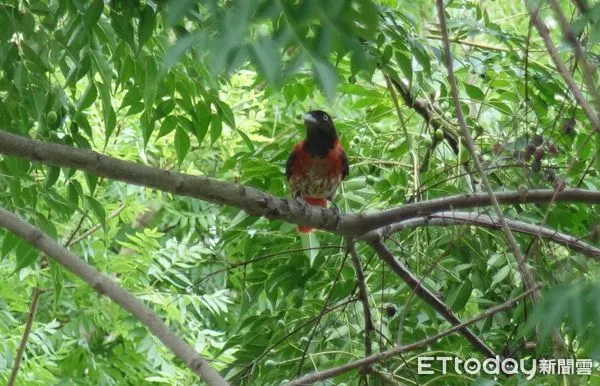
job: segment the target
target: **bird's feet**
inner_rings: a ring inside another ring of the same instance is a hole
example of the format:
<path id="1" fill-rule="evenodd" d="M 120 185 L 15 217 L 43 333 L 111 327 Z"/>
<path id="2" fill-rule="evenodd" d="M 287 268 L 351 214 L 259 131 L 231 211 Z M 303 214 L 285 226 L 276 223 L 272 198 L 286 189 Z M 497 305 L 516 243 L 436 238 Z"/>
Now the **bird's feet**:
<path id="1" fill-rule="evenodd" d="M 342 223 L 342 215 L 341 211 L 339 207 L 333 200 L 329 199 L 333 207 L 332 209 L 336 218 L 336 225 L 335 230 L 339 229 Z"/>
<path id="2" fill-rule="evenodd" d="M 306 214 L 308 212 L 308 208 L 309 204 L 306 200 L 299 195 L 295 195 L 294 198 L 294 200 L 300 204 L 303 208 L 303 212 Z"/>

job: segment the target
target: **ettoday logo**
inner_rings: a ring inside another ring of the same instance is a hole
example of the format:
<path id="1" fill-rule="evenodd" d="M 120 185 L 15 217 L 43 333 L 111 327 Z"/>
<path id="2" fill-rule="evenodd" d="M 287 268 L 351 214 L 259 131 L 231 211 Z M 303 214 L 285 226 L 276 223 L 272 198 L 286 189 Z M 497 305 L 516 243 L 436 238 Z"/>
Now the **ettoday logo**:
<path id="1" fill-rule="evenodd" d="M 496 356 L 492 358 L 488 358 L 482 361 L 476 358 L 469 358 L 465 360 L 457 357 L 443 356 L 433 357 L 423 356 L 418 358 L 418 364 L 417 373 L 420 375 L 430 375 L 435 374 L 433 367 L 434 364 L 441 366 L 441 374 L 447 374 L 450 370 L 457 374 L 465 374 L 474 375 L 483 373 L 489 375 L 508 374 L 506 375 L 522 374 L 526 376 L 526 379 L 530 380 L 538 373 L 546 375 L 553 374 L 561 374 L 568 375 L 572 374 L 585 375 L 591 374 L 593 364 L 591 359 L 544 359 L 518 360 L 511 358 L 503 358 Z"/>

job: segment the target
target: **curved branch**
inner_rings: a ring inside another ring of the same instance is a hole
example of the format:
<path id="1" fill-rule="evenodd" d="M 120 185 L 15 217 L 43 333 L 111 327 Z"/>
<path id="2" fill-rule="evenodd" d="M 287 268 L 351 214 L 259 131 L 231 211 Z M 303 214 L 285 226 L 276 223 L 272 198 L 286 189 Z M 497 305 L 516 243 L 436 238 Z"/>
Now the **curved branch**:
<path id="1" fill-rule="evenodd" d="M 12 213 L 0 207 L 0 226 L 20 237 L 33 246 L 55 260 L 91 286 L 99 293 L 108 297 L 134 316 L 142 323 L 156 336 L 181 360 L 210 386 L 220 386 L 228 384 L 193 347 L 181 339 L 147 306 L 108 277 L 102 274 L 65 248 L 57 243 L 37 228 L 29 224 Z"/>
<path id="2" fill-rule="evenodd" d="M 519 295 L 516 297 L 502 304 L 489 309 L 470 320 L 455 326 L 431 337 L 427 338 L 415 343 L 399 346 L 347 364 L 324 371 L 311 374 L 301 378 L 296 379 L 285 386 L 305 385 L 332 378 L 338 375 L 379 362 L 396 355 L 407 352 L 426 347 L 442 338 L 452 334 L 492 315 L 512 307 L 518 301 L 529 295 L 534 290 L 538 290 L 541 286 L 536 287 Z"/>
<path id="3" fill-rule="evenodd" d="M 454 209 L 483 207 L 491 205 L 491 199 L 487 193 L 469 193 L 445 197 L 408 204 L 388 210 L 366 215 L 344 216 L 340 231 L 347 229 L 358 230 L 357 235 L 391 224 L 412 218 L 426 216 L 437 212 Z M 547 203 L 551 201 L 556 192 L 552 189 L 540 189 L 538 190 L 530 190 L 525 195 L 517 191 L 495 192 L 495 196 L 499 204 Z M 556 201 L 569 202 L 600 203 L 600 192 L 577 189 L 566 189 L 556 194 Z"/>
<path id="4" fill-rule="evenodd" d="M 305 225 L 327 230 L 344 235 L 359 236 L 374 229 L 407 219 L 427 215 L 439 211 L 463 208 L 472 208 L 490 205 L 490 197 L 485 193 L 463 194 L 409 204 L 396 208 L 370 214 L 342 215 L 342 223 L 337 227 L 338 219 L 333 210 L 303 205 L 295 200 L 277 197 L 251 187 L 200 176 L 196 176 L 168 171 L 110 157 L 88 150 L 78 149 L 68 146 L 32 140 L 0 130 L 0 153 L 62 167 L 71 167 L 116 180 L 157 189 L 166 192 L 239 208 L 252 215 L 263 216 L 269 219 L 277 219 L 300 225 Z M 495 194 L 499 204 L 549 203 L 555 194 L 554 189 L 545 190 L 532 190 L 525 194 L 515 191 L 499 192 Z M 556 194 L 556 201 L 595 203 L 600 204 L 600 192 L 580 189 L 566 189 Z"/>
<path id="5" fill-rule="evenodd" d="M 475 212 L 450 212 L 437 212 L 431 215 L 402 221 L 381 229 L 377 234 L 383 236 L 413 228 L 427 226 L 471 225 L 499 229 L 501 225 L 497 216 Z M 566 234 L 550 228 L 511 219 L 505 218 L 507 225 L 514 231 L 537 237 L 540 236 L 555 243 L 560 244 L 578 251 L 588 256 L 600 261 L 600 248 L 594 246 L 585 242 L 574 236 Z M 375 236 L 374 233 L 369 233 L 365 236 L 365 240 Z"/>

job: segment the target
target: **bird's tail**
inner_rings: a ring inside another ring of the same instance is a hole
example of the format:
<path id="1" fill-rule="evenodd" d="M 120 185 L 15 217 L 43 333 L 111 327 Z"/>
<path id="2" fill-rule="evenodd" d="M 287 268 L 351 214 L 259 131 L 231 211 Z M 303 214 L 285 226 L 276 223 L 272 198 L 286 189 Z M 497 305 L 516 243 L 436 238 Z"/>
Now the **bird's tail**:
<path id="1" fill-rule="evenodd" d="M 322 207 L 326 207 L 327 205 L 327 200 L 328 199 L 324 198 L 304 197 L 304 200 L 309 204 Z M 313 228 L 309 226 L 298 226 L 298 231 L 301 233 L 309 233 L 313 231 Z"/>

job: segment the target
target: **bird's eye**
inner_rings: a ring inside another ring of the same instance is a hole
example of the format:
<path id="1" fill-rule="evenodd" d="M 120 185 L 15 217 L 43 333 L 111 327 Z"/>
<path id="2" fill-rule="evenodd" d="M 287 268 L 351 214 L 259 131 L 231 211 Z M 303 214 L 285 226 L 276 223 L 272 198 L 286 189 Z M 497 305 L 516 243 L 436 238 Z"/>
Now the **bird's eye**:
<path id="1" fill-rule="evenodd" d="M 325 114 L 323 117 L 324 121 L 328 121 L 329 119 L 328 115 Z"/>

